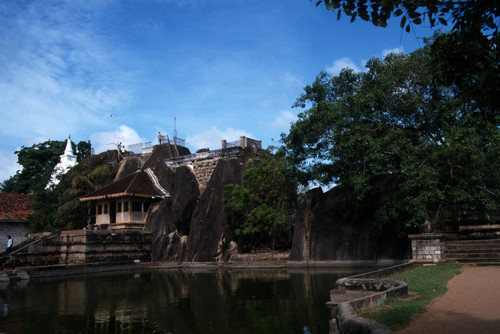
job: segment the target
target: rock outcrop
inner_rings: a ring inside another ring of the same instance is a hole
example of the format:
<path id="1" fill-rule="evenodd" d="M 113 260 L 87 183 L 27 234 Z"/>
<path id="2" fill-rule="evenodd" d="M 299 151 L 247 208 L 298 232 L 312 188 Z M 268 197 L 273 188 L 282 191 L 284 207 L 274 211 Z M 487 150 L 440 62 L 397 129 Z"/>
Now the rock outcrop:
<path id="1" fill-rule="evenodd" d="M 191 261 L 213 261 L 217 259 L 223 259 L 226 252 L 230 247 L 233 235 L 229 225 L 229 221 L 228 210 L 222 202 L 225 184 L 242 184 L 245 165 L 236 158 L 232 158 L 227 160 L 220 160 L 211 177 L 206 189 L 201 197 L 192 217 L 188 242 L 188 254 L 186 260 Z"/>
<path id="2" fill-rule="evenodd" d="M 223 203 L 224 189 L 224 184 L 242 184 L 244 171 L 252 160 L 253 152 L 242 150 L 238 157 L 228 158 L 223 158 L 217 161 L 209 180 L 202 193 L 201 183 L 191 165 L 184 165 L 176 168 L 168 167 L 165 163 L 171 152 L 164 146 L 157 148 L 141 168 L 152 168 L 160 183 L 171 195 L 151 208 L 146 223 L 146 228 L 153 231 L 153 245 L 152 252 L 154 260 L 165 261 L 196 261 L 207 262 L 228 260 L 231 255 L 238 252 L 238 247 L 233 240 L 232 230 L 229 225 L 229 213 Z"/>
<path id="3" fill-rule="evenodd" d="M 168 178 L 166 178 L 166 189 L 171 195 L 151 208 L 147 220 L 146 229 L 153 231 L 153 259 L 161 261 L 181 261 L 186 257 L 187 237 L 190 233 L 190 226 L 193 214 L 197 205 L 200 193 L 197 181 L 193 173 L 190 168 L 186 166 L 182 166 L 175 170 L 169 169 Z"/>
<path id="4" fill-rule="evenodd" d="M 168 144 L 163 144 L 154 146 L 153 151 L 149 156 L 143 165 L 142 170 L 149 168 L 151 168 L 158 179 L 161 186 L 168 190 L 168 184 L 171 179 L 172 175 L 172 170 L 166 169 L 165 161 L 171 158 L 180 156 L 189 155 L 190 153 L 189 149 L 181 146 L 176 146 Z"/>
<path id="5" fill-rule="evenodd" d="M 372 212 L 368 212 L 355 223 L 351 222 L 347 216 L 342 214 L 339 204 L 343 199 L 343 193 L 335 187 L 324 194 L 320 188 L 307 192 L 300 201 L 296 217 L 292 248 L 289 261 L 296 262 L 340 261 L 365 262 L 375 262 L 386 259 L 403 259 L 409 255 L 409 245 L 408 240 L 398 238 L 395 231 L 380 231 Z"/>

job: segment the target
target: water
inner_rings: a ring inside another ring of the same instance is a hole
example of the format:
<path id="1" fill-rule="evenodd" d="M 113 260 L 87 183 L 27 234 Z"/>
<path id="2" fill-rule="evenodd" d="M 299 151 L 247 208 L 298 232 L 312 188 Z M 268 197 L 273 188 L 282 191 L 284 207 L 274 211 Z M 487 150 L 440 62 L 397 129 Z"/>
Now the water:
<path id="1" fill-rule="evenodd" d="M 301 269 L 261 270 L 216 270 L 163 270 L 86 275 L 53 279 L 22 281 L 0 285 L 0 333 L 187 333 L 191 334 L 202 333 L 266 333 L 281 334 L 292 333 L 325 334 L 329 333 L 329 321 L 332 311 L 324 305 L 329 299 L 329 290 L 333 288 L 336 279 L 362 271 L 349 269 L 332 269 L 310 270 Z"/>

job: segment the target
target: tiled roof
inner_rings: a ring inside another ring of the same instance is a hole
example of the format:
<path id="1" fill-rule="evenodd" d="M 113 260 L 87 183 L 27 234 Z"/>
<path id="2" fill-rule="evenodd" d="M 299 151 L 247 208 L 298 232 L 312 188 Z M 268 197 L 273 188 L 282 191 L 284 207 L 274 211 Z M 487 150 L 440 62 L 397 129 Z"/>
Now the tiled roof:
<path id="1" fill-rule="evenodd" d="M 23 194 L 0 193 L 0 222 L 28 222 L 28 216 L 34 212 L 29 202 L 29 195 Z"/>
<path id="2" fill-rule="evenodd" d="M 127 196 L 151 198 L 157 196 L 166 196 L 170 195 L 157 183 L 155 176 L 145 171 L 138 171 L 125 177 L 107 186 L 80 198 L 80 201 L 86 201 Z"/>

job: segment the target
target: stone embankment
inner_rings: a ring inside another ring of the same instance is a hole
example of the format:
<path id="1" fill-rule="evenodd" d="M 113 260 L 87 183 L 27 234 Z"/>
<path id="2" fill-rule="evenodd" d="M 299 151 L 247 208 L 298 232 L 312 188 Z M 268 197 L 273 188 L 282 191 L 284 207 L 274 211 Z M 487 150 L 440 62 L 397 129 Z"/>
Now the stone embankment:
<path id="1" fill-rule="evenodd" d="M 412 268 L 415 264 L 411 263 L 391 267 L 363 274 L 342 278 L 336 281 L 335 290 L 331 290 L 329 305 L 336 305 L 335 313 L 336 319 L 332 320 L 331 329 L 331 334 L 338 333 L 343 334 L 352 333 L 375 334 L 389 334 L 393 332 L 385 326 L 372 320 L 366 319 L 357 315 L 355 309 L 368 306 L 375 306 L 380 305 L 390 296 L 405 296 L 408 292 L 408 287 L 406 283 L 401 281 L 383 280 L 378 278 L 386 276 Z"/>

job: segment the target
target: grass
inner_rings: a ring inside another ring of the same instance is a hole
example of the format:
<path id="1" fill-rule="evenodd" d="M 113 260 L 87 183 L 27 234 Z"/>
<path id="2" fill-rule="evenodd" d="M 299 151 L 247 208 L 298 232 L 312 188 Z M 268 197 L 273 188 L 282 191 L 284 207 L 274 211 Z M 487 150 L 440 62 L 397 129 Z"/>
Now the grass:
<path id="1" fill-rule="evenodd" d="M 447 283 L 451 278 L 459 273 L 464 266 L 456 264 L 438 264 L 431 266 L 422 266 L 409 271 L 397 274 L 387 278 L 389 279 L 400 280 L 408 283 L 409 297 L 403 298 L 388 298 L 384 304 L 379 307 L 363 309 L 359 311 L 363 317 L 372 319 L 387 326 L 394 331 L 404 328 L 411 320 L 415 316 L 424 312 L 426 306 L 436 297 L 443 294 L 447 291 Z"/>

